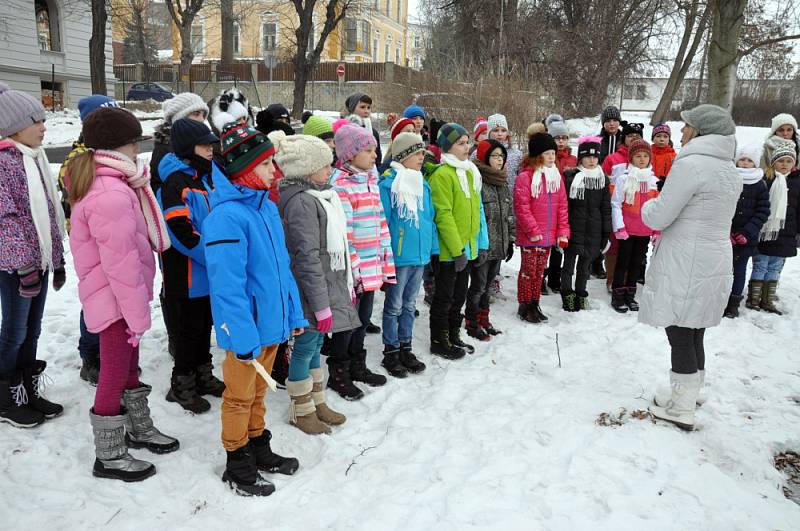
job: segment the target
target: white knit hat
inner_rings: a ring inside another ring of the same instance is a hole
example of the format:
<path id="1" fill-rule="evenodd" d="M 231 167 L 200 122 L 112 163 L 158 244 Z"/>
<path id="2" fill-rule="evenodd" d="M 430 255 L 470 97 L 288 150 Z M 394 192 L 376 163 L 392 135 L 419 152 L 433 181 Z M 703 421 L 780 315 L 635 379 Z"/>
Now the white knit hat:
<path id="1" fill-rule="evenodd" d="M 412 155 L 421 151 L 425 151 L 425 145 L 421 136 L 415 133 L 408 132 L 404 132 L 398 134 L 392 142 L 391 147 L 392 159 L 397 162 L 401 162 Z"/>
<path id="2" fill-rule="evenodd" d="M 190 114 L 197 111 L 203 111 L 208 117 L 209 109 L 206 103 L 196 94 L 189 92 L 184 92 L 177 95 L 170 99 L 166 100 L 162 103 L 162 108 L 164 115 L 164 121 L 169 124 L 186 117 Z"/>
<path id="3" fill-rule="evenodd" d="M 276 149 L 274 159 L 284 176 L 289 177 L 305 177 L 313 174 L 323 168 L 332 164 L 333 156 L 331 148 L 322 140 L 314 136 L 306 135 L 294 135 L 288 136 L 282 131 L 273 131 L 267 136 Z"/>
<path id="4" fill-rule="evenodd" d="M 772 118 L 770 135 L 774 135 L 779 127 L 783 125 L 791 125 L 797 133 L 798 125 L 796 120 L 791 114 L 785 113 L 781 113 Z"/>
<path id="5" fill-rule="evenodd" d="M 507 120 L 505 116 L 501 114 L 492 114 L 487 120 L 489 132 L 496 128 L 500 127 L 508 129 L 508 125 Z"/>
<path id="6" fill-rule="evenodd" d="M 749 159 L 757 165 L 761 157 L 762 149 L 761 145 L 757 143 L 744 143 L 737 146 L 735 162 L 745 158 Z"/>

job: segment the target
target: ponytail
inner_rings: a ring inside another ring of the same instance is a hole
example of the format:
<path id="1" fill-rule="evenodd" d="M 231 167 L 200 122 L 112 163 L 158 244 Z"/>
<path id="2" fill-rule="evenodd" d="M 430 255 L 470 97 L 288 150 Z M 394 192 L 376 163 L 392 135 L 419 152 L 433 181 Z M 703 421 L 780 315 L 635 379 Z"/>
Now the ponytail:
<path id="1" fill-rule="evenodd" d="M 88 150 L 74 157 L 70 162 L 67 170 L 69 177 L 69 181 L 68 192 L 69 202 L 72 207 L 78 202 L 86 196 L 95 179 L 96 173 L 94 154 L 93 150 Z"/>

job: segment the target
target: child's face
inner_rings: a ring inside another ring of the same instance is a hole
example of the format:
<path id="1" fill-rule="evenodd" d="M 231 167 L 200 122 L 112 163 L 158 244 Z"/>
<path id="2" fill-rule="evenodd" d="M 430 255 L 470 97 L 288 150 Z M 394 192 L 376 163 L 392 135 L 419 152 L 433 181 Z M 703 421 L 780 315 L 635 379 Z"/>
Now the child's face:
<path id="1" fill-rule="evenodd" d="M 477 142 L 480 142 L 484 140 L 488 139 L 489 135 L 488 130 L 484 130 L 478 135 L 477 140 Z"/>
<path id="2" fill-rule="evenodd" d="M 43 121 L 39 121 L 28 126 L 24 129 L 9 137 L 22 144 L 32 148 L 37 148 L 42 145 L 46 128 Z"/>
<path id="3" fill-rule="evenodd" d="M 492 169 L 498 170 L 502 170 L 505 163 L 503 155 L 501 148 L 497 147 L 491 153 L 489 159 L 489 164 Z"/>
<path id="4" fill-rule="evenodd" d="M 586 169 L 593 169 L 597 167 L 599 163 L 599 158 L 596 156 L 584 156 L 581 160 L 582 166 Z"/>
<path id="5" fill-rule="evenodd" d="M 375 161 L 377 157 L 375 147 L 369 147 L 369 148 L 361 151 L 352 159 L 351 164 L 358 169 L 365 171 L 372 169 L 375 164 Z"/>
<path id="6" fill-rule="evenodd" d="M 273 157 L 269 157 L 257 165 L 254 169 L 254 171 L 259 178 L 261 178 L 267 188 L 271 187 L 271 185 L 274 179 L 274 172 Z"/>
<path id="7" fill-rule="evenodd" d="M 198 110 L 191 113 L 187 115 L 187 119 L 188 118 L 192 120 L 200 122 L 204 122 L 206 119 L 206 112 L 202 110 Z"/>
<path id="8" fill-rule="evenodd" d="M 754 161 L 747 157 L 743 157 L 739 159 L 738 158 L 736 165 L 740 168 L 755 168 L 756 166 Z"/>
<path id="9" fill-rule="evenodd" d="M 400 133 L 408 132 L 412 133 L 416 133 L 417 132 L 416 125 L 410 124 L 408 124 L 401 129 Z"/>
<path id="10" fill-rule="evenodd" d="M 557 146 L 558 150 L 568 149 L 569 136 L 555 136 L 554 139 Z"/>
<path id="11" fill-rule="evenodd" d="M 333 150 L 335 149 L 335 143 L 334 138 L 328 138 L 323 141 Z"/>
<path id="12" fill-rule="evenodd" d="M 657 133 L 653 138 L 654 145 L 658 147 L 664 147 L 668 146 L 670 138 L 666 133 Z"/>
<path id="13" fill-rule="evenodd" d="M 544 152 L 542 154 L 543 161 L 545 166 L 551 166 L 555 163 L 556 157 L 556 151 L 551 149 Z"/>
<path id="14" fill-rule="evenodd" d="M 355 114 L 365 119 L 370 117 L 371 111 L 371 104 L 363 101 L 359 101 L 355 109 Z"/>
<path id="15" fill-rule="evenodd" d="M 635 133 L 629 133 L 625 138 L 624 142 L 625 146 L 630 146 L 631 143 L 642 138 L 641 134 Z"/>
<path id="16" fill-rule="evenodd" d="M 775 134 L 783 139 L 787 139 L 791 140 L 794 134 L 794 129 L 791 125 L 785 124 L 779 127 L 776 131 Z"/>
<path id="17" fill-rule="evenodd" d="M 647 152 L 643 151 L 638 151 L 633 155 L 632 160 L 632 164 L 636 167 L 642 169 L 647 168 L 650 163 L 650 156 Z"/>
<path id="18" fill-rule="evenodd" d="M 331 174 L 332 170 L 330 166 L 325 166 L 311 175 L 310 180 L 315 184 L 319 185 L 323 185 L 327 183 Z"/>
<path id="19" fill-rule="evenodd" d="M 449 151 L 449 153 L 453 155 L 460 160 L 464 161 L 468 159 L 470 146 L 468 136 L 464 135 L 459 138 Z"/>
<path id="20" fill-rule="evenodd" d="M 416 116 L 411 119 L 414 123 L 415 131 L 418 134 L 420 134 L 425 123 L 424 118 L 419 116 Z"/>
<path id="21" fill-rule="evenodd" d="M 794 159 L 788 156 L 786 156 L 779 159 L 773 163 L 773 167 L 775 171 L 782 174 L 786 174 L 790 173 L 795 163 Z"/>
<path id="22" fill-rule="evenodd" d="M 424 162 L 425 152 L 421 150 L 411 155 L 402 161 L 402 165 L 407 168 L 413 170 L 420 171 Z"/>
<path id="23" fill-rule="evenodd" d="M 213 146 L 209 144 L 203 144 L 201 145 L 195 145 L 194 150 L 195 155 L 196 155 L 210 161 L 213 159 Z"/>
<path id="24" fill-rule="evenodd" d="M 606 132 L 612 135 L 616 134 L 618 131 L 620 126 L 620 122 L 616 119 L 612 119 L 604 122 L 603 126 Z"/>
<path id="25" fill-rule="evenodd" d="M 505 142 L 508 138 L 508 134 L 509 134 L 507 129 L 503 127 L 496 127 L 489 133 L 490 138 L 497 140 L 501 142 Z"/>

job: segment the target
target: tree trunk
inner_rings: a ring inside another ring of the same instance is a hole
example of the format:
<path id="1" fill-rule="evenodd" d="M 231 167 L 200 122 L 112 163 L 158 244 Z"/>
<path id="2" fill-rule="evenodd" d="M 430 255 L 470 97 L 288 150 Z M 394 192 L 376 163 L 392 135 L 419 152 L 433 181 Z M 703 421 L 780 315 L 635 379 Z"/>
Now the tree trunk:
<path id="1" fill-rule="evenodd" d="M 181 85 L 185 91 L 191 91 L 190 71 L 194 55 L 191 40 L 191 29 L 193 18 L 190 20 L 184 19 L 183 23 L 179 28 L 181 40 L 180 69 Z"/>
<path id="2" fill-rule="evenodd" d="M 223 64 L 229 64 L 233 62 L 234 58 L 234 29 L 233 6 L 233 0 L 220 0 L 221 37 L 221 45 L 220 62 Z"/>
<path id="3" fill-rule="evenodd" d="M 738 42 L 744 18 L 744 12 L 747 5 L 747 0 L 714 0 L 714 20 L 708 58 L 708 102 L 722 107 L 731 111 L 735 89 L 736 73 L 739 57 Z"/>
<path id="4" fill-rule="evenodd" d="M 293 100 L 292 109 L 292 116 L 297 119 L 301 117 L 304 110 L 307 83 L 310 76 L 310 68 L 297 68 L 296 66 L 294 74 Z"/>
<path id="5" fill-rule="evenodd" d="M 107 13 L 105 0 L 91 0 L 92 13 L 92 34 L 89 42 L 90 60 L 90 73 L 93 94 L 107 94 L 106 77 L 106 57 L 105 52 L 107 17 Z"/>

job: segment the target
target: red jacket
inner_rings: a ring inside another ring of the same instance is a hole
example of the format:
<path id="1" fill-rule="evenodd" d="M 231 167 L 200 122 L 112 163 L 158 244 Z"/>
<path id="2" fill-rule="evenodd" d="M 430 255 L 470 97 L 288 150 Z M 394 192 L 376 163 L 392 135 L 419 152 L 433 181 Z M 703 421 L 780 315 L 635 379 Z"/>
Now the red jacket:
<path id="1" fill-rule="evenodd" d="M 570 148 L 562 150 L 556 150 L 556 164 L 563 178 L 565 170 L 577 167 L 578 163 L 576 156 L 572 155 Z"/>
<path id="2" fill-rule="evenodd" d="M 615 153 L 607 156 L 604 160 L 601 166 L 606 176 L 612 178 L 616 175 L 623 173 L 628 163 L 628 147 L 622 144 Z M 615 171 L 613 167 L 623 165 Z"/>
<path id="3" fill-rule="evenodd" d="M 559 237 L 570 237 L 570 229 L 568 219 L 568 203 L 563 178 L 559 189 L 554 193 L 547 192 L 544 175 L 539 176 L 542 181 L 539 196 L 535 198 L 531 196 L 531 183 L 534 169 L 527 167 L 517 177 L 514 187 L 514 207 L 516 218 L 516 244 L 522 247 L 550 247 L 556 245 Z M 541 235 L 542 239 L 532 242 L 531 238 Z"/>
<path id="4" fill-rule="evenodd" d="M 668 145 L 663 147 L 653 145 L 652 148 L 652 159 L 651 164 L 654 174 L 660 179 L 664 179 L 671 169 L 672 163 L 676 156 L 676 153 L 673 147 Z"/>

